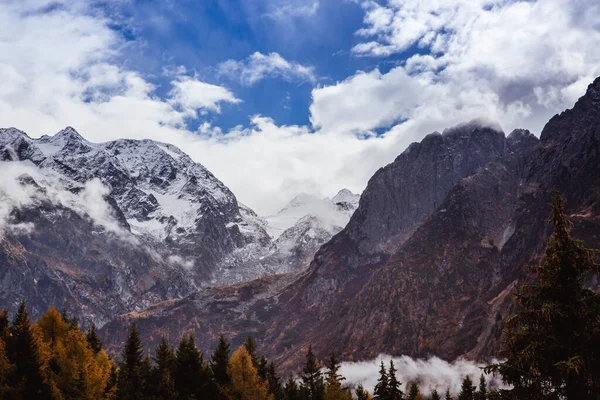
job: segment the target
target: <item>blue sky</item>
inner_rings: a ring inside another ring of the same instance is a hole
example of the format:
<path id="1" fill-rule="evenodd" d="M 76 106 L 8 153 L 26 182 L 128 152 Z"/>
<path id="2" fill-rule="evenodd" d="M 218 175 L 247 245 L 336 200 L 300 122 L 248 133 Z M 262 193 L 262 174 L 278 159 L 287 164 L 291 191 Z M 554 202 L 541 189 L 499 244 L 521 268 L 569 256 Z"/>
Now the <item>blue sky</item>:
<path id="1" fill-rule="evenodd" d="M 66 126 L 73 126 L 88 140 L 99 142 L 122 138 L 153 139 L 174 144 L 207 167 L 233 191 L 239 199 L 263 215 L 273 213 L 300 192 L 326 197 L 345 187 L 360 193 L 376 170 L 394 160 L 408 145 L 430 133 L 475 119 L 509 133 L 513 128 L 526 128 L 539 135 L 549 117 L 571 106 L 600 72 L 600 4 L 594 0 L 256 0 L 2 0 L 0 16 L 0 127 L 14 126 L 34 137 L 55 133 Z"/>

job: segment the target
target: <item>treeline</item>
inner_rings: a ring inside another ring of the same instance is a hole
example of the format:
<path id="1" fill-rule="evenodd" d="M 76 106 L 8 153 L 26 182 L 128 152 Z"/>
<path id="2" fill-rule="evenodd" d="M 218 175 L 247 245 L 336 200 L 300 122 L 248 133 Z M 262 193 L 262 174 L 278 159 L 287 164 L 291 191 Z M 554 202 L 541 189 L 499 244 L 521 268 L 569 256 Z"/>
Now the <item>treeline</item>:
<path id="1" fill-rule="evenodd" d="M 360 385 L 353 389 L 344 385 L 345 378 L 339 374 L 340 362 L 333 351 L 322 366 L 310 346 L 299 379 L 290 374 L 283 382 L 274 364 L 264 356 L 257 354 L 256 345 L 252 337 L 248 336 L 246 342 L 232 353 L 231 345 L 221 336 L 215 350 L 207 360 L 196 346 L 192 335 L 184 336 L 174 348 L 163 337 L 151 357 L 146 355 L 135 325 L 131 326 L 119 366 L 109 358 L 96 334 L 94 326 L 85 331 L 80 329 L 76 320 L 51 307 L 35 324 L 30 321 L 26 307 L 22 302 L 11 323 L 5 310 L 0 315 L 0 399 L 20 400 L 43 399 L 187 400 L 199 399 L 264 400 L 380 400 L 425 399 L 416 383 L 407 384 L 407 395 L 402 392 L 392 360 L 387 370 L 382 362 L 379 380 L 372 395 Z M 457 400 L 477 400 L 494 399 L 494 393 L 487 394 L 483 375 L 477 392 L 466 377 Z M 434 390 L 430 398 L 434 400 L 442 398 Z M 443 398 L 452 399 L 448 390 Z"/>

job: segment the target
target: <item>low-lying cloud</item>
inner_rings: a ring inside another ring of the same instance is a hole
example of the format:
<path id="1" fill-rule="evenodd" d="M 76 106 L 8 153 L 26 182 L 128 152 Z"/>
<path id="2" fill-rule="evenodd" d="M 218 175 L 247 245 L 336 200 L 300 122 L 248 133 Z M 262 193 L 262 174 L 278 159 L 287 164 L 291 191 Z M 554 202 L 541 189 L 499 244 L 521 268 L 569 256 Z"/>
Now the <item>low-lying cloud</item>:
<path id="1" fill-rule="evenodd" d="M 467 375 L 477 384 L 483 371 L 482 369 L 486 364 L 465 360 L 457 360 L 453 362 L 448 362 L 436 357 L 432 357 L 426 360 L 420 359 L 414 359 L 408 356 L 394 357 L 382 354 L 370 361 L 352 362 L 341 363 L 340 374 L 347 378 L 345 383 L 350 386 L 361 384 L 371 393 L 377 382 L 381 360 L 389 369 L 389 363 L 392 359 L 398 371 L 397 378 L 402 384 L 402 390 L 406 392 L 406 384 L 410 382 L 417 382 L 423 394 L 428 395 L 435 389 L 442 395 L 448 389 L 455 395 L 459 392 L 462 381 Z M 489 374 L 485 376 L 489 388 L 505 388 L 499 376 Z"/>

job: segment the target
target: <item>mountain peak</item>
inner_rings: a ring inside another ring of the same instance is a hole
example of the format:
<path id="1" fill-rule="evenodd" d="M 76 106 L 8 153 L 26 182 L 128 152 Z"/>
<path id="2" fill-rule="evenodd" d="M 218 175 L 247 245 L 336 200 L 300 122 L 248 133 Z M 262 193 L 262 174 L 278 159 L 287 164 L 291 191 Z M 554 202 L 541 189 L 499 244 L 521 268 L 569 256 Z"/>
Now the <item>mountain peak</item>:
<path id="1" fill-rule="evenodd" d="M 360 199 L 360 195 L 359 194 L 355 194 L 349 190 L 345 188 L 341 190 L 331 199 L 335 203 L 339 203 L 344 202 L 352 204 L 357 204 L 359 199 Z"/>
<path id="2" fill-rule="evenodd" d="M 67 126 L 67 127 L 58 132 L 57 134 L 52 137 L 55 139 L 62 139 L 66 140 L 70 139 L 74 139 L 78 141 L 86 141 L 73 127 L 69 126 Z"/>

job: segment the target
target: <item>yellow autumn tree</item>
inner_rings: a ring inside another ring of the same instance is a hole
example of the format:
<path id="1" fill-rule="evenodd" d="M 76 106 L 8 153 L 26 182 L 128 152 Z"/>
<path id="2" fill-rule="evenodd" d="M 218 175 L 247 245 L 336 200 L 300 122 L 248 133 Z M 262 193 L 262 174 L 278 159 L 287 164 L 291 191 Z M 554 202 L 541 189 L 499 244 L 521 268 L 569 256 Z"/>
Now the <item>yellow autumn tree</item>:
<path id="1" fill-rule="evenodd" d="M 55 308 L 50 308 L 47 313 L 42 316 L 34 327 L 34 334 L 39 341 L 40 355 L 46 380 L 53 398 L 60 399 L 76 398 L 81 399 L 106 399 L 105 391 L 110 375 L 113 364 L 103 349 L 96 354 L 87 341 L 83 333 L 78 328 L 67 323 Z"/>
<path id="2" fill-rule="evenodd" d="M 253 366 L 252 359 L 245 346 L 242 346 L 233 353 L 228 366 L 227 371 L 230 377 L 230 398 L 238 400 L 272 400 L 273 396 L 269 394 L 267 382 L 260 377 L 255 367 Z"/>
<path id="3" fill-rule="evenodd" d="M 10 376 L 13 372 L 15 368 L 13 364 L 9 360 L 6 353 L 6 346 L 4 340 L 0 339 L 0 398 L 12 398 L 13 393 L 14 389 L 13 389 L 8 386 L 8 380 Z"/>

